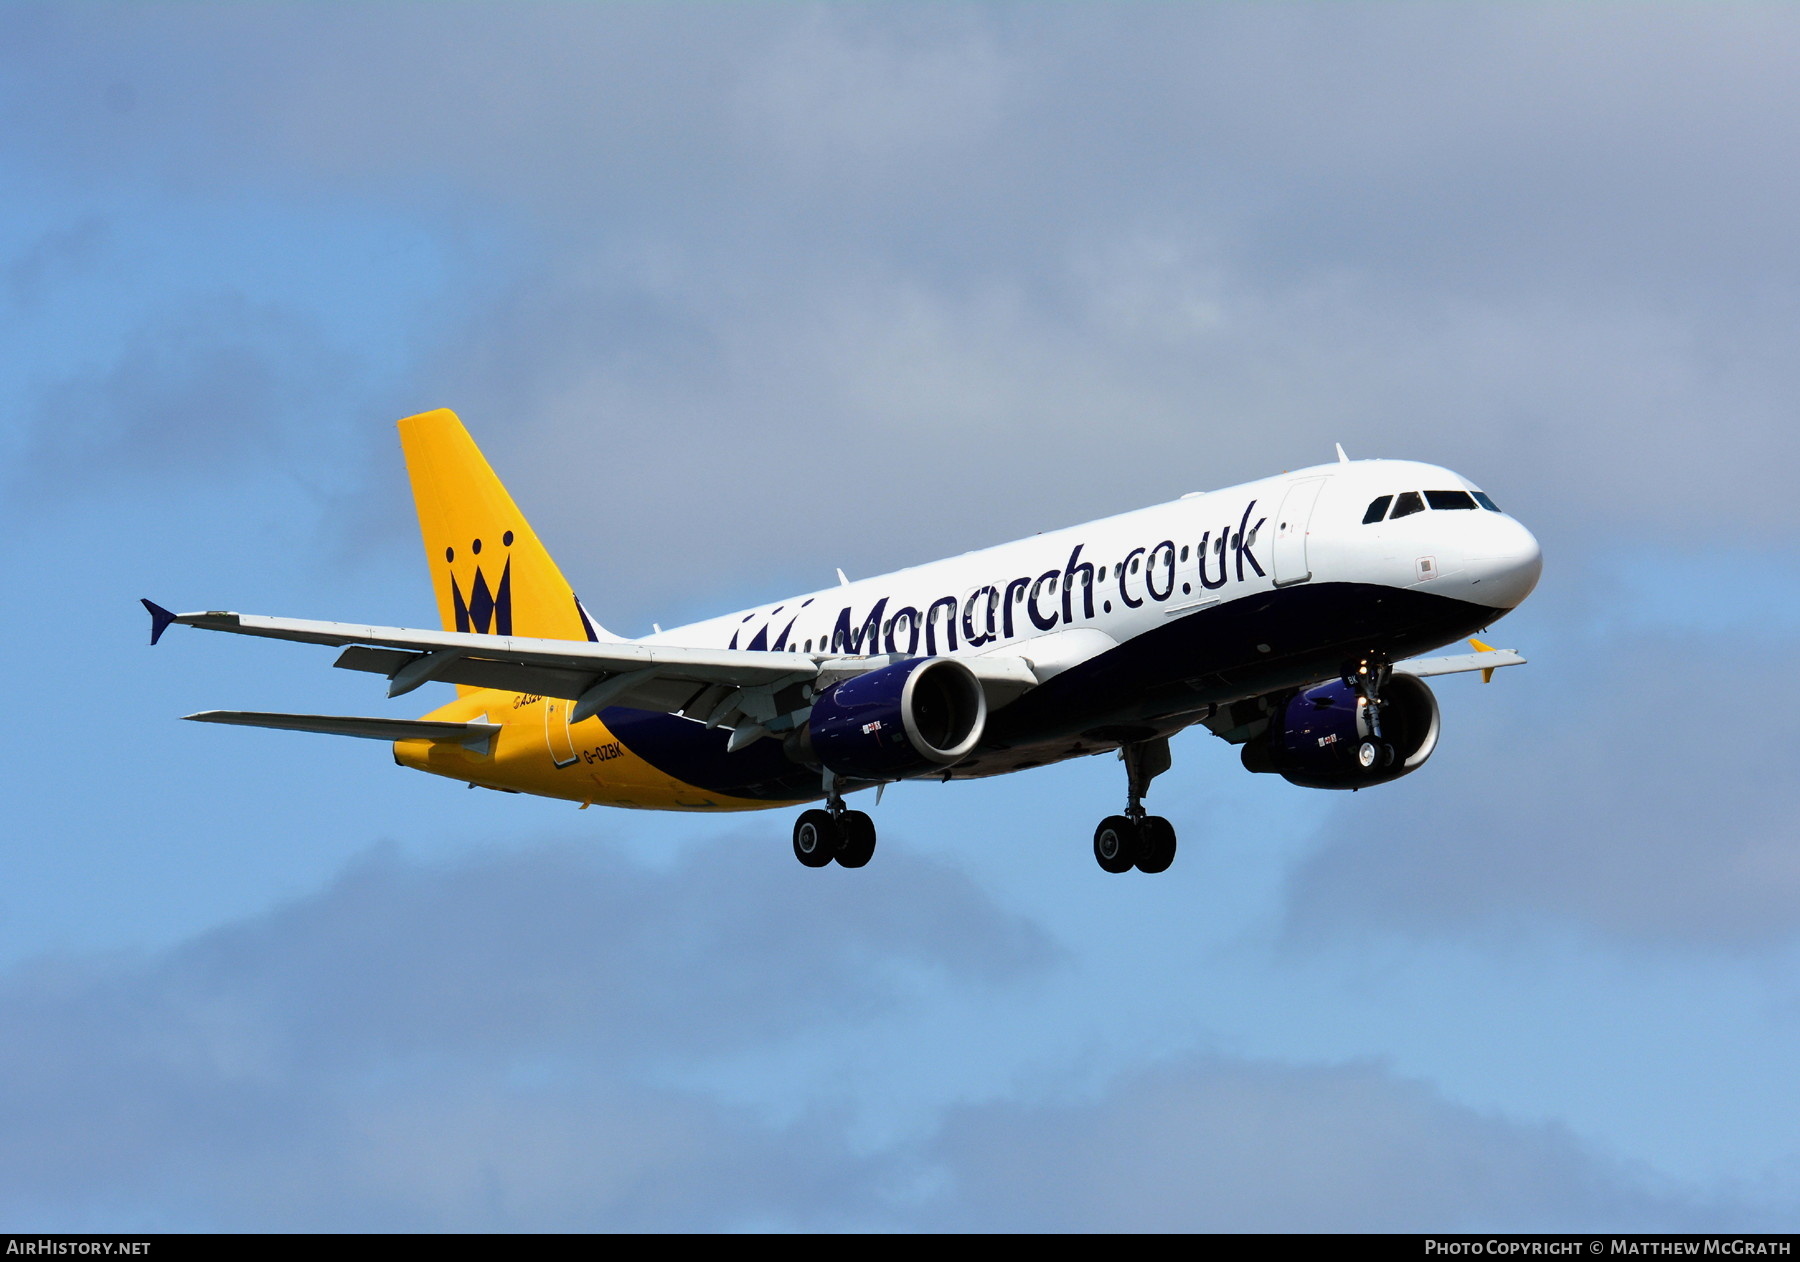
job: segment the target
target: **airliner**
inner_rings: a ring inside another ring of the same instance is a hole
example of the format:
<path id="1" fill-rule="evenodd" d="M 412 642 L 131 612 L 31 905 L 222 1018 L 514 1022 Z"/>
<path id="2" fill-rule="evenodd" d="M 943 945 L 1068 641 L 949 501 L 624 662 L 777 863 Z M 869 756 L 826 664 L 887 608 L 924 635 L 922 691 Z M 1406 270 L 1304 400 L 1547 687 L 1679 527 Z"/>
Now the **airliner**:
<path id="1" fill-rule="evenodd" d="M 1466 478 L 1424 462 L 1348 459 L 1214 491 L 875 577 L 836 585 L 632 640 L 595 622 L 455 414 L 441 409 L 398 422 L 442 630 L 395 628 L 212 611 L 176 614 L 146 599 L 154 645 L 172 624 L 339 648 L 335 666 L 385 676 L 390 699 L 431 684 L 455 686 L 455 698 L 419 719 L 212 710 L 184 716 L 199 721 L 388 740 L 397 764 L 487 789 L 623 807 L 707 811 L 803 807 L 792 828 L 793 853 L 807 867 L 867 865 L 877 842 L 870 815 L 847 807 L 848 794 L 906 780 L 982 778 L 1110 752 L 1124 764 L 1125 808 L 1097 825 L 1092 851 L 1104 872 L 1164 872 L 1176 856 L 1175 829 L 1142 805 L 1153 779 L 1170 768 L 1169 737 L 1197 724 L 1238 748 L 1242 767 L 1308 788 L 1361 790 L 1417 771 L 1438 745 L 1441 712 L 1426 677 L 1522 664 L 1522 655 L 1471 639 L 1530 595 L 1542 571 L 1534 536 Z M 1470 653 L 1420 657 L 1469 637 Z"/>

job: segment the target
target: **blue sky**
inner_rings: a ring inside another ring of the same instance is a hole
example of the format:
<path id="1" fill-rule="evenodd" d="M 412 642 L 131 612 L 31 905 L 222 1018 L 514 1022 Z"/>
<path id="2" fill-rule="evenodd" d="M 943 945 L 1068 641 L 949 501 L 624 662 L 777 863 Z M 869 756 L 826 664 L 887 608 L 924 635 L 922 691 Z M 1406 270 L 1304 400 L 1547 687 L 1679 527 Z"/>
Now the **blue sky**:
<path id="1" fill-rule="evenodd" d="M 14 546 L 5 645 L 18 698 L 0 840 L 0 1221 L 9 1229 L 1748 1229 L 1789 1226 L 1800 1203 L 1800 852 L 1788 733 L 1800 588 L 1791 511 L 1797 289 L 1795 11 L 1779 6 L 510 6 L 0 7 L 0 516 Z M 657 817 L 471 792 L 395 768 L 378 745 L 177 723 L 205 707 L 411 714 L 307 648 L 174 633 L 152 653 L 137 602 L 418 625 L 433 615 L 392 421 L 437 405 L 459 410 L 600 620 L 626 635 L 1030 533 L 1329 458 L 1332 450 L 1445 462 L 1493 491 L 1545 544 L 1543 585 L 1493 636 L 1532 659 L 1493 681 L 1444 680 L 1445 740 L 1421 773 L 1366 794 L 1318 794 L 1250 775 L 1206 732 L 1184 734 L 1151 800 L 1183 837 L 1178 864 L 1157 880 L 1098 873 L 1088 835 L 1123 794 L 1119 765 L 1103 758 L 975 785 L 901 785 L 875 809 L 883 845 L 867 870 L 806 872 L 790 857 L 786 814 Z"/>

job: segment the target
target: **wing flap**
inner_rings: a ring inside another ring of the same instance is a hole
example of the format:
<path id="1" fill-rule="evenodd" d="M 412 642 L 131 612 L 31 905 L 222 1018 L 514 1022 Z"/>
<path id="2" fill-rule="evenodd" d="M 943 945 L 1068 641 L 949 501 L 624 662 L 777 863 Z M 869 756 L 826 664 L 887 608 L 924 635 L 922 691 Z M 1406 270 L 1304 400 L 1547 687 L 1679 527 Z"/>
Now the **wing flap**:
<path id="1" fill-rule="evenodd" d="M 391 677 L 416 658 L 416 654 L 397 649 L 374 648 L 363 646 L 353 646 L 344 649 L 334 663 L 334 667 L 368 672 Z"/>
<path id="2" fill-rule="evenodd" d="M 598 672 L 561 670 L 477 657 L 464 657 L 434 673 L 432 678 L 445 682 L 526 694 L 574 699 L 592 682 Z M 402 650 L 353 646 L 341 652 L 334 665 L 341 668 L 368 672 L 392 678 L 422 656 Z"/>

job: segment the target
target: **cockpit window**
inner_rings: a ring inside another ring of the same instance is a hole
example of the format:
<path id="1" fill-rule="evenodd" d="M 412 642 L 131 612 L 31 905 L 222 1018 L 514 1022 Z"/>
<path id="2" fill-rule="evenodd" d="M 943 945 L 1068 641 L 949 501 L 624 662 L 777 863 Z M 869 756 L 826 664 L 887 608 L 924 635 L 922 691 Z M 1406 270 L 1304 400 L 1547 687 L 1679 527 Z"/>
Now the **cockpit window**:
<path id="1" fill-rule="evenodd" d="M 1495 512 L 1503 512 L 1497 505 L 1486 493 L 1480 491 L 1473 492 L 1474 499 L 1485 509 Z"/>
<path id="2" fill-rule="evenodd" d="M 1429 505 L 1433 510 L 1474 510 L 1476 506 L 1474 499 L 1468 492 L 1461 490 L 1433 490 L 1424 492 Z"/>
<path id="3" fill-rule="evenodd" d="M 1397 495 L 1391 518 L 1396 519 L 1419 512 L 1424 511 L 1425 505 L 1419 492 L 1409 491 Z"/>
<path id="4" fill-rule="evenodd" d="M 1368 524 L 1379 522 L 1384 517 L 1393 498 L 1393 495 L 1385 495 L 1378 498 L 1371 503 L 1365 513 L 1362 524 Z"/>

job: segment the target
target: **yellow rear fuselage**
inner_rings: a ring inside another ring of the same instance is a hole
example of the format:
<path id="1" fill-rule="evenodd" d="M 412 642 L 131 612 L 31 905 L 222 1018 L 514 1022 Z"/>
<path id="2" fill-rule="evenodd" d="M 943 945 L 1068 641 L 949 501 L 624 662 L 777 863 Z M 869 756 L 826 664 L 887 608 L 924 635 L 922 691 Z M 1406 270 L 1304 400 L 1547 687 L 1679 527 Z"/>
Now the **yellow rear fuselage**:
<path id="1" fill-rule="evenodd" d="M 790 806 L 795 802 L 740 798 L 697 787 L 662 771 L 637 755 L 596 716 L 570 724 L 566 718 L 572 703 L 563 699 L 474 688 L 427 716 L 434 721 L 491 723 L 501 726 L 485 750 L 445 741 L 409 740 L 394 742 L 394 758 L 401 765 L 496 790 L 520 792 L 590 804 L 664 810 L 751 810 Z"/>

